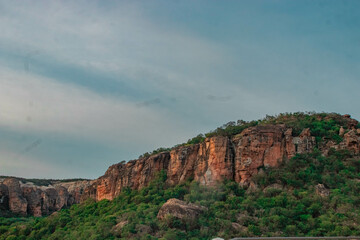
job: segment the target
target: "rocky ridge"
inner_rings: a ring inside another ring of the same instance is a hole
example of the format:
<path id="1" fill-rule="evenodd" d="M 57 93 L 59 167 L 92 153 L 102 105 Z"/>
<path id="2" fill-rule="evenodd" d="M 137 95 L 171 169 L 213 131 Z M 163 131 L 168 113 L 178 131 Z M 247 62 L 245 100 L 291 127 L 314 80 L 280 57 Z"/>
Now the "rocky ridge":
<path id="1" fill-rule="evenodd" d="M 298 154 L 311 152 L 316 146 L 325 156 L 332 147 L 337 150 L 344 149 L 348 150 L 355 154 L 360 154 L 360 132 L 356 129 L 357 121 L 352 119 L 348 116 L 342 116 L 348 120 L 347 132 L 340 129 L 343 139 L 340 143 L 327 139 L 317 146 L 315 137 L 311 135 L 310 129 L 306 128 L 297 136 L 293 136 L 293 129 L 288 127 L 284 124 L 262 125 L 247 128 L 239 134 L 230 137 L 218 136 L 206 138 L 204 142 L 187 146 L 177 147 L 168 152 L 164 152 L 124 163 L 120 163 L 110 166 L 104 175 L 93 182 L 84 192 L 81 199 L 94 198 L 97 202 L 104 199 L 113 200 L 125 188 L 139 189 L 145 186 L 155 178 L 157 172 L 162 170 L 166 172 L 168 185 L 174 185 L 183 182 L 190 178 L 204 185 L 211 186 L 222 180 L 227 179 L 235 181 L 242 185 L 251 185 L 251 177 L 257 174 L 263 167 L 276 167 L 282 161 Z"/>
<path id="2" fill-rule="evenodd" d="M 0 180 L 0 211 L 8 211 L 23 216 L 30 215 L 38 217 L 50 214 L 72 204 L 80 202 L 80 197 L 86 187 L 91 186 L 91 181 L 58 182 L 52 185 L 44 186 L 38 186 L 31 182 L 23 182 L 23 179 L 19 179 L 11 177 Z"/>
<path id="3" fill-rule="evenodd" d="M 346 126 L 340 128 L 338 133 L 341 138 L 341 142 L 330 139 L 325 139 L 317 143 L 309 128 L 305 128 L 298 134 L 294 134 L 294 129 L 284 124 L 264 124 L 246 128 L 241 133 L 230 136 L 217 136 L 209 137 L 200 143 L 175 147 L 171 150 L 133 160 L 127 163 L 123 162 L 110 166 L 104 175 L 95 180 L 91 181 L 57 182 L 47 186 L 37 186 L 33 184 L 24 182 L 23 179 L 9 178 L 0 180 L 0 212 L 6 210 L 22 215 L 44 216 L 63 208 L 90 198 L 99 201 L 105 199 L 112 200 L 125 188 L 139 189 L 145 186 L 154 179 L 159 171 L 164 171 L 167 175 L 167 184 L 175 185 L 190 179 L 197 181 L 204 185 L 212 186 L 225 179 L 229 179 L 246 186 L 252 186 L 251 178 L 265 167 L 277 167 L 284 159 L 288 159 L 298 154 L 312 152 L 316 146 L 325 156 L 331 148 L 338 150 L 344 149 L 356 154 L 360 154 L 360 132 L 357 128 L 358 122 L 344 114 Z"/>

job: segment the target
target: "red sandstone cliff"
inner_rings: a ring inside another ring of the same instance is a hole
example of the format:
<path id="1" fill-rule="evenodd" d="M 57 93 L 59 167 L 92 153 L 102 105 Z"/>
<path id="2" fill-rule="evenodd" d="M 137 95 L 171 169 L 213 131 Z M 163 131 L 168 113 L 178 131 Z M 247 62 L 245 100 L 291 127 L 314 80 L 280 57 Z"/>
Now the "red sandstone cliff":
<path id="1" fill-rule="evenodd" d="M 315 137 L 311 136 L 309 129 L 304 129 L 299 136 L 294 137 L 291 129 L 282 124 L 276 125 L 268 125 L 252 127 L 246 129 L 241 133 L 232 137 L 227 137 L 219 136 L 208 138 L 202 143 L 186 146 L 181 146 L 174 149 L 169 152 L 165 152 L 131 161 L 126 163 L 121 163 L 113 165 L 106 171 L 105 175 L 94 181 L 92 185 L 85 189 L 82 199 L 92 198 L 98 201 L 104 199 L 112 199 L 116 197 L 124 187 L 129 187 L 134 189 L 138 189 L 143 187 L 154 179 L 156 172 L 163 170 L 167 173 L 167 183 L 171 185 L 177 184 L 191 178 L 205 185 L 214 185 L 218 181 L 226 179 L 234 180 L 240 184 L 248 184 L 252 176 L 257 174 L 258 170 L 264 167 L 270 166 L 275 167 L 284 159 L 293 157 L 295 154 L 311 152 L 315 146 Z M 331 141 L 327 141 L 319 148 L 325 155 L 330 148 L 341 149 L 347 149 L 358 155 L 360 151 L 360 133 L 351 125 L 350 131 L 344 134 L 344 139 L 341 143 L 337 144 Z"/>
<path id="2" fill-rule="evenodd" d="M 145 186 L 155 178 L 157 172 L 162 170 L 166 172 L 168 185 L 173 185 L 183 182 L 190 178 L 203 184 L 211 186 L 225 179 L 229 179 L 244 185 L 251 183 L 251 177 L 257 174 L 260 169 L 268 166 L 275 167 L 282 161 L 292 157 L 296 154 L 311 152 L 316 145 L 315 137 L 311 133 L 309 129 L 305 129 L 297 136 L 293 136 L 293 129 L 283 124 L 272 125 L 268 124 L 247 128 L 237 135 L 230 137 L 218 136 L 205 139 L 202 143 L 177 147 L 169 151 L 131 161 L 110 166 L 103 176 L 93 181 L 81 181 L 65 183 L 57 183 L 46 187 L 42 187 L 21 183 L 19 179 L 9 178 L 0 183 L 0 210 L 8 210 L 23 215 L 29 214 L 36 216 L 47 215 L 62 208 L 87 199 L 92 198 L 98 201 L 104 199 L 113 200 L 126 186 L 135 189 L 139 189 Z M 348 116 L 344 116 L 347 132 L 342 127 L 338 133 L 343 137 L 343 141 L 339 143 L 329 139 L 324 139 L 323 143 L 318 147 L 325 156 L 331 148 L 339 150 L 344 149 L 348 150 L 355 154 L 360 154 L 360 129 L 356 129 L 358 122 Z"/>

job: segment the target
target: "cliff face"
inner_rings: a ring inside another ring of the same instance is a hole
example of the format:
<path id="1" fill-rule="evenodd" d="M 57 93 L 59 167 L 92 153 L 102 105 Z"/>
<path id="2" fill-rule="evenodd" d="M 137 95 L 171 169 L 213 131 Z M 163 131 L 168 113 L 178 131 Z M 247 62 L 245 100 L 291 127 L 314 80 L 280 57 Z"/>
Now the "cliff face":
<path id="1" fill-rule="evenodd" d="M 37 186 L 31 183 L 24 183 L 15 178 L 5 178 L 0 185 L 0 210 L 7 210 L 20 215 L 24 216 L 28 215 L 37 216 L 37 217 L 50 214 L 55 211 L 62 209 L 64 207 L 80 202 L 80 197 L 86 187 L 90 186 L 91 182 L 89 181 L 83 181 L 63 183 L 59 183 L 48 186 Z"/>
<path id="2" fill-rule="evenodd" d="M 86 199 L 89 197 L 98 200 L 106 199 L 111 200 L 120 193 L 121 190 L 125 187 L 130 187 L 136 189 L 138 189 L 144 186 L 150 181 L 154 178 L 156 173 L 163 169 L 167 169 L 169 163 L 170 157 L 169 153 L 162 153 L 146 158 L 142 158 L 138 160 L 129 161 L 128 163 L 124 164 L 121 163 L 113 165 L 106 171 L 105 175 L 97 179 L 92 185 L 85 189 L 82 199 Z"/>
<path id="3" fill-rule="evenodd" d="M 305 128 L 298 136 L 294 136 L 293 129 L 283 124 L 271 125 L 267 124 L 247 128 L 237 135 L 230 137 L 218 136 L 205 139 L 203 143 L 181 146 L 173 149 L 169 152 L 165 152 L 131 161 L 110 166 L 103 176 L 93 181 L 57 182 L 48 186 L 36 186 L 30 183 L 22 183 L 19 179 L 9 178 L 0 181 L 0 211 L 6 210 L 23 215 L 29 215 L 38 216 L 47 215 L 62 208 L 91 198 L 97 201 L 105 199 L 112 200 L 125 188 L 139 189 L 145 186 L 154 179 L 157 173 L 162 170 L 167 173 L 167 184 L 174 185 L 192 178 L 204 185 L 211 186 L 225 179 L 232 180 L 242 185 L 247 185 L 251 183 L 251 179 L 262 168 L 270 166 L 275 168 L 282 160 L 291 158 L 299 153 L 312 152 L 316 144 L 315 137 L 311 135 L 310 129 Z M 342 126 L 338 134 L 344 139 L 339 143 L 329 139 L 323 139 L 322 143 L 316 147 L 326 156 L 331 148 L 338 150 L 345 149 L 355 154 L 360 154 L 360 129 L 356 129 L 358 122 L 344 115 L 346 132 Z"/>
<path id="4" fill-rule="evenodd" d="M 80 198 L 84 200 L 90 197 L 98 201 L 103 199 L 107 199 L 111 200 L 117 196 L 125 186 L 135 189 L 139 189 L 145 186 L 153 179 L 158 171 L 163 170 L 167 173 L 167 184 L 174 185 L 182 182 L 187 179 L 191 178 L 205 185 L 214 185 L 218 181 L 226 179 L 234 180 L 240 184 L 249 184 L 252 176 L 258 173 L 261 168 L 269 166 L 277 166 L 284 159 L 293 157 L 296 153 L 304 153 L 311 152 L 315 146 L 315 137 L 311 136 L 309 129 L 304 129 L 299 136 L 294 137 L 291 129 L 282 124 L 251 127 L 246 129 L 240 134 L 231 137 L 225 137 L 219 136 L 205 139 L 205 141 L 201 143 L 188 146 L 181 146 L 174 149 L 169 152 L 160 153 L 146 158 L 142 158 L 125 163 L 116 164 L 110 167 L 104 175 L 93 182 L 92 185 L 85 189 L 84 193 Z M 320 150 L 325 154 L 332 148 L 349 150 L 356 154 L 360 153 L 360 133 L 354 128 L 343 135 L 343 142 L 338 144 L 332 141 L 327 140 L 320 146 Z"/>

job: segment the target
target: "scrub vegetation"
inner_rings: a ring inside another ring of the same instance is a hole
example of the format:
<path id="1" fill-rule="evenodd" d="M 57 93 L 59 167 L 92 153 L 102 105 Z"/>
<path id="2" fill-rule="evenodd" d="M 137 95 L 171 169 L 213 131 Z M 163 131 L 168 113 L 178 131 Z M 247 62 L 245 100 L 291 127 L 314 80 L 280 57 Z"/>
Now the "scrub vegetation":
<path id="1" fill-rule="evenodd" d="M 331 151 L 326 157 L 315 151 L 314 153 L 297 155 L 291 159 L 284 162 L 280 167 L 263 169 L 254 179 L 254 185 L 250 188 L 244 188 L 231 181 L 224 182 L 215 187 L 204 187 L 190 179 L 185 183 L 170 187 L 165 184 L 166 176 L 165 172 L 160 172 L 157 178 L 146 187 L 140 190 L 125 189 L 114 201 L 103 200 L 98 203 L 90 200 L 60 211 L 48 217 L 36 218 L 0 218 L 0 240 L 27 239 L 160 239 L 209 239 L 216 236 L 226 238 L 236 237 L 269 236 L 341 236 L 360 235 L 360 160 L 345 151 Z M 185 219 L 179 219 L 171 216 L 159 221 L 156 216 L 161 206 L 170 198 L 175 198 L 204 206 L 208 209 L 195 220 Z M 330 194 L 324 196 L 316 192 L 317 184 L 323 184 Z"/>

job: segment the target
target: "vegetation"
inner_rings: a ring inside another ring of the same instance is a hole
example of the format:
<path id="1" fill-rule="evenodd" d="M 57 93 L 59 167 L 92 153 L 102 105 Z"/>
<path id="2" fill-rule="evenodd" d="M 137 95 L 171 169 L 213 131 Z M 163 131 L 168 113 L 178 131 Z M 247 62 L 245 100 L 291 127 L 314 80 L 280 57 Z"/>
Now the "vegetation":
<path id="1" fill-rule="evenodd" d="M 336 113 L 326 113 L 304 112 L 296 112 L 294 113 L 284 113 L 274 116 L 267 115 L 265 118 L 257 120 L 251 121 L 238 120 L 229 122 L 218 128 L 205 134 L 201 134 L 189 140 L 185 143 L 177 145 L 171 148 L 160 148 L 152 152 L 143 154 L 139 157 L 147 157 L 162 152 L 170 151 L 174 148 L 181 146 L 184 146 L 201 143 L 208 137 L 221 136 L 226 136 L 230 137 L 239 134 L 247 128 L 259 125 L 280 124 L 284 124 L 288 127 L 293 129 L 293 136 L 299 136 L 302 131 L 306 128 L 310 129 L 312 136 L 316 137 L 316 141 L 319 145 L 324 139 L 329 140 L 333 140 L 339 143 L 343 140 L 339 133 L 341 126 L 347 131 L 347 122 L 348 120 L 341 115 Z M 360 128 L 360 124 L 356 128 Z"/>
<path id="2" fill-rule="evenodd" d="M 253 179 L 257 187 L 248 189 L 240 187 L 236 182 L 227 181 L 214 188 L 207 188 L 189 180 L 183 184 L 171 187 L 166 186 L 165 182 L 166 178 L 165 172 L 160 172 L 158 177 L 145 188 L 138 190 L 125 189 L 117 198 L 112 201 L 104 200 L 99 202 L 89 201 L 82 204 L 74 205 L 51 216 L 42 218 L 0 218 L 0 239 L 122 239 L 208 239 L 216 236 L 227 238 L 238 236 L 339 236 L 360 235 L 360 160 L 351 156 L 345 151 L 331 151 L 328 157 L 323 156 L 315 150 L 315 153 L 299 155 L 283 163 L 281 167 L 264 169 Z M 156 218 L 158 212 L 163 203 L 170 198 L 176 198 L 205 206 L 208 210 L 193 221 L 181 220 L 171 217 L 161 221 Z M 330 190 L 330 195 L 324 197 L 318 195 L 315 188 L 316 184 L 322 184 Z M 274 187 L 273 183 L 283 188 Z"/>
<path id="3" fill-rule="evenodd" d="M 215 130 L 209 133 L 205 134 L 206 137 L 217 136 L 232 136 L 240 133 L 246 128 L 258 125 L 280 124 L 284 124 L 288 127 L 293 129 L 293 136 L 299 136 L 303 129 L 308 128 L 310 129 L 312 135 L 316 137 L 317 141 L 320 142 L 323 138 L 330 139 L 340 142 L 342 139 L 339 135 L 339 130 L 342 125 L 346 130 L 347 126 L 347 119 L 342 116 L 342 115 L 334 113 L 319 113 L 309 112 L 305 113 L 301 112 L 297 112 L 295 113 L 283 113 L 276 116 L 270 116 L 268 115 L 264 118 L 256 121 L 252 121 L 248 122 L 241 120 L 236 121 L 238 122 L 230 122 Z"/>

